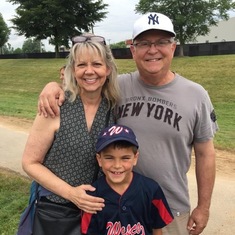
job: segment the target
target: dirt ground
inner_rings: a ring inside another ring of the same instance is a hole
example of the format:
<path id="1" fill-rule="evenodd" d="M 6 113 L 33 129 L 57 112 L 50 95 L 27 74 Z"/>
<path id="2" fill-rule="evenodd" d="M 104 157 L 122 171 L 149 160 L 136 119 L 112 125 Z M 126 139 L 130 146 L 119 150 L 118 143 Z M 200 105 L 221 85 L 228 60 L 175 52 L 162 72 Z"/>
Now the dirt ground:
<path id="1" fill-rule="evenodd" d="M 208 224 L 202 235 L 235 235 L 235 223 L 234 225 L 235 217 L 235 152 L 231 152 L 216 150 L 216 179 L 213 194 L 210 212 L 210 219 Z M 0 155 L 0 159 L 4 159 L 11 151 L 13 156 L 15 156 L 14 152 L 18 151 L 18 155 L 21 152 L 28 134 L 32 125 L 32 121 L 30 120 L 8 117 L 0 116 L 0 130 L 4 133 L 0 133 L 1 140 L 0 147 L 1 150 Z M 192 207 L 193 208 L 197 205 L 197 192 L 195 176 L 194 171 L 194 157 L 193 159 L 191 168 L 188 174 L 190 199 Z M 20 156 L 17 163 L 14 157 L 12 161 L 5 161 L 6 165 L 3 167 L 13 170 L 17 172 L 19 168 L 13 168 L 20 164 Z M 14 149 L 9 151 L 9 143 L 5 144 L 5 139 L 11 136 L 10 143 L 15 144 Z M 10 132 L 15 132 L 17 139 L 14 138 L 10 135 L 4 132 Z M 17 144 L 21 147 L 16 150 Z M 0 165 L 0 170 L 2 169 Z"/>

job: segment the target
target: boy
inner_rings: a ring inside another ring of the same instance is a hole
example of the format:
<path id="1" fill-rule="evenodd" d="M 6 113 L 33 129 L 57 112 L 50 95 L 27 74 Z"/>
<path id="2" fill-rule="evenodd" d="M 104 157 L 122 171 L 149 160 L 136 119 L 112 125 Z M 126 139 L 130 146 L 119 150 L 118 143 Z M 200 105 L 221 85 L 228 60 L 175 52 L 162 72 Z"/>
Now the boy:
<path id="1" fill-rule="evenodd" d="M 59 77 L 63 86 L 65 85 L 64 75 L 65 71 L 66 65 L 63 65 L 59 70 Z"/>
<path id="2" fill-rule="evenodd" d="M 100 133 L 96 146 L 96 155 L 98 163 L 104 174 L 93 185 L 97 190 L 91 194 L 101 197 L 105 199 L 105 206 L 102 211 L 95 214 L 84 213 L 82 219 L 82 233 L 90 235 L 102 235 L 107 234 L 112 235 L 129 234 L 162 235 L 161 229 L 172 221 L 173 217 L 161 188 L 155 181 L 132 171 L 137 162 L 138 156 L 138 143 L 135 135 L 131 129 L 125 126 L 119 125 L 113 125 L 106 128 Z"/>

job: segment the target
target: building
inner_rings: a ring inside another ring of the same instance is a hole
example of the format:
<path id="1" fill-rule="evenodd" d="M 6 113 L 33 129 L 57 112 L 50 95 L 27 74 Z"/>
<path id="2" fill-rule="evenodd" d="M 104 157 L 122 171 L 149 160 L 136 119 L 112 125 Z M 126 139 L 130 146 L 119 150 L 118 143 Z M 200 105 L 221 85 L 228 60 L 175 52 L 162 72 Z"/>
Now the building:
<path id="1" fill-rule="evenodd" d="M 231 17 L 228 21 L 220 21 L 217 26 L 212 26 L 210 27 L 210 31 L 208 34 L 208 35 L 203 36 L 199 36 L 196 38 L 196 42 L 191 42 L 194 43 L 207 43 L 220 42 L 224 42 L 235 41 L 235 17 Z"/>

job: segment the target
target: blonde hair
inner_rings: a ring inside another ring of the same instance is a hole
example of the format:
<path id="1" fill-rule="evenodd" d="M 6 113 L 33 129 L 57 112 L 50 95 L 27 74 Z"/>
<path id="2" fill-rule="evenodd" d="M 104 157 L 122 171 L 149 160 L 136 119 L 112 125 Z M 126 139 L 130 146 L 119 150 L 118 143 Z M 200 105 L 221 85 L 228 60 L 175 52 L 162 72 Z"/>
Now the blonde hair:
<path id="1" fill-rule="evenodd" d="M 69 99 L 72 103 L 80 93 L 80 88 L 77 83 L 74 77 L 74 70 L 75 62 L 76 58 L 85 53 L 89 53 L 89 55 L 99 55 L 105 63 L 108 68 L 110 69 L 110 73 L 107 77 L 106 81 L 103 86 L 101 95 L 107 98 L 112 108 L 116 105 L 119 98 L 119 87 L 117 81 L 117 69 L 111 50 L 108 46 L 103 44 L 99 42 L 89 41 L 80 43 L 76 43 L 72 48 L 68 57 L 67 65 L 65 71 L 65 81 L 66 85 L 65 87 L 65 91 L 69 91 L 71 95 L 70 95 Z"/>

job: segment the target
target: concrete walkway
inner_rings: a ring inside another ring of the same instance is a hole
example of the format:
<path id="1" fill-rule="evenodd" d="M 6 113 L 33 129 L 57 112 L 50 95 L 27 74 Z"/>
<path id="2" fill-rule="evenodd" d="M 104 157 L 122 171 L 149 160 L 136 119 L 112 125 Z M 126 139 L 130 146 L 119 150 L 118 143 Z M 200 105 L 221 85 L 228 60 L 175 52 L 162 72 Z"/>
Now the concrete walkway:
<path id="1" fill-rule="evenodd" d="M 14 131 L 11 129 L 4 127 L 0 125 L 0 166 L 6 168 L 8 168 L 14 171 L 18 172 L 23 175 L 26 175 L 22 169 L 21 164 L 21 160 L 24 148 L 25 145 L 28 137 L 28 133 L 20 131 Z"/>

